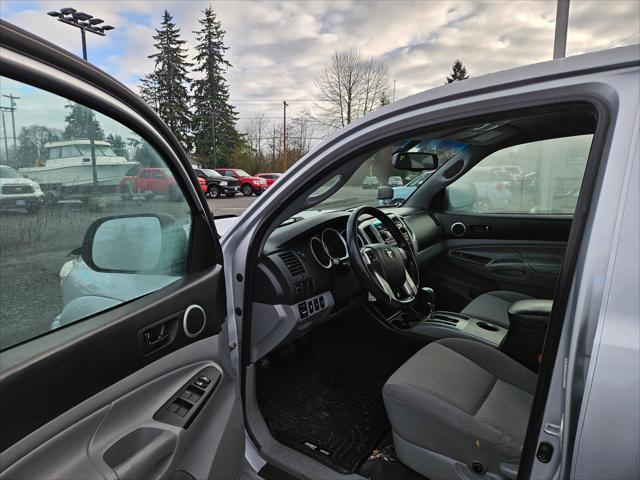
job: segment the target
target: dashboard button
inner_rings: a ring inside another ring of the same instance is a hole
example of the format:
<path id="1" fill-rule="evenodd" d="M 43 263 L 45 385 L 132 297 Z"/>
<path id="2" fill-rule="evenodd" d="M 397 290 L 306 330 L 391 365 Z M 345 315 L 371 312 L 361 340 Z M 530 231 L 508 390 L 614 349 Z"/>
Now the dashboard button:
<path id="1" fill-rule="evenodd" d="M 320 308 L 324 308 L 325 306 L 324 297 L 322 296 L 320 297 L 319 298 Z"/>
<path id="2" fill-rule="evenodd" d="M 308 307 L 309 313 L 312 314 L 314 313 L 314 306 L 312 301 L 308 301 L 307 305 Z"/>
<path id="3" fill-rule="evenodd" d="M 315 299 L 314 300 L 314 306 L 316 311 L 320 310 L 320 308 L 319 299 L 317 298 Z"/>

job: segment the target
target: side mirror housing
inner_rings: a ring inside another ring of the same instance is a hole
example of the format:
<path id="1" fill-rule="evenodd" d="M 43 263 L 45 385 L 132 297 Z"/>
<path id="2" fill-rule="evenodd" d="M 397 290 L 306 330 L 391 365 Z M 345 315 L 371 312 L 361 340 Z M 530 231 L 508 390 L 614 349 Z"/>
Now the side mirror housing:
<path id="1" fill-rule="evenodd" d="M 400 152 L 393 154 L 392 161 L 393 167 L 400 170 L 421 171 L 428 171 L 437 169 L 438 165 L 438 159 L 437 154 L 416 152 Z"/>
<path id="2" fill-rule="evenodd" d="M 446 203 L 448 207 L 453 210 L 462 210 L 470 208 L 475 204 L 477 197 L 477 192 L 474 184 L 470 182 L 455 182 L 446 188 Z"/>
<path id="3" fill-rule="evenodd" d="M 94 221 L 86 232 L 82 248 L 82 258 L 91 269 L 100 272 L 170 275 L 184 273 L 188 236 L 183 225 L 178 224 L 174 218 L 168 215 L 144 214 L 105 217 Z"/>

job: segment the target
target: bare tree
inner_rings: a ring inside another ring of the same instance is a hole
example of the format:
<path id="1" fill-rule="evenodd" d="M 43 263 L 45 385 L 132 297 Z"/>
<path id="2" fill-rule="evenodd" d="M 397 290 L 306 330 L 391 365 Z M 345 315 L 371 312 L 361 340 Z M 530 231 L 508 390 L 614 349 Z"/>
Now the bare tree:
<path id="1" fill-rule="evenodd" d="M 309 152 L 315 131 L 314 120 L 304 113 L 300 113 L 292 120 L 291 124 L 288 128 L 288 151 L 289 149 L 288 155 L 292 160 L 293 163 Z"/>
<path id="2" fill-rule="evenodd" d="M 268 132 L 267 122 L 263 113 L 261 113 L 250 120 L 247 126 L 246 134 L 249 145 L 255 156 L 254 160 L 254 164 L 257 172 L 261 170 L 261 166 L 264 161 L 263 148 L 263 143 Z"/>
<path id="3" fill-rule="evenodd" d="M 325 125 L 335 128 L 342 127 L 373 110 L 388 102 L 391 80 L 388 66 L 381 60 L 373 57 L 365 58 L 356 50 L 352 49 L 344 51 L 335 52 L 328 63 L 324 66 L 316 81 L 316 86 L 318 90 L 318 101 L 315 106 L 318 113 L 314 119 Z"/>

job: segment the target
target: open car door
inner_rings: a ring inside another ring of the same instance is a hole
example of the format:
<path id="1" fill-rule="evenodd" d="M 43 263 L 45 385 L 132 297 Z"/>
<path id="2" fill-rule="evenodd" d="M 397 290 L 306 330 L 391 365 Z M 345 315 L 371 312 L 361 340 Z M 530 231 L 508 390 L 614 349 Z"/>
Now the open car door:
<path id="1" fill-rule="evenodd" d="M 0 478 L 162 479 L 238 478 L 244 452 L 244 426 L 236 374 L 231 365 L 222 259 L 214 223 L 187 158 L 175 137 L 146 104 L 114 79 L 76 57 L 5 22 L 0 23 L 0 61 L 2 65 L 2 93 L 19 97 L 15 113 L 18 130 L 22 129 L 15 149 L 7 148 L 0 162 L 10 178 L 3 178 L 3 205 L 12 211 L 2 213 L 0 236 L 0 292 L 2 296 L 0 371 Z M 164 197 L 130 189 L 131 172 L 142 166 L 169 169 L 172 179 Z M 43 141 L 28 141 L 38 134 Z"/>

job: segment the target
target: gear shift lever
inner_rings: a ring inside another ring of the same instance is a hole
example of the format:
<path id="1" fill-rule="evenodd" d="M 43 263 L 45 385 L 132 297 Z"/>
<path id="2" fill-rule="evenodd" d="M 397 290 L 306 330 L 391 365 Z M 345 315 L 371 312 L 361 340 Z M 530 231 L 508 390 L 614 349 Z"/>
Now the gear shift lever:
<path id="1" fill-rule="evenodd" d="M 422 304 L 426 311 L 426 318 L 431 319 L 433 314 L 435 310 L 435 297 L 434 290 L 429 287 L 422 287 L 420 288 L 422 299 Z"/>

